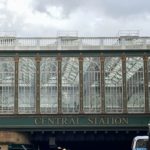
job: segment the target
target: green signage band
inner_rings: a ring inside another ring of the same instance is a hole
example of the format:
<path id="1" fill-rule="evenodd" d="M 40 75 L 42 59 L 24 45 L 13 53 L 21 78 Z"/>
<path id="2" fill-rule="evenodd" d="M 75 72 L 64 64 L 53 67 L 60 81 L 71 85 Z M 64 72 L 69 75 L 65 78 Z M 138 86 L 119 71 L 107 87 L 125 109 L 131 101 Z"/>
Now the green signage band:
<path id="1" fill-rule="evenodd" d="M 0 129 L 12 128 L 16 128 L 20 129 L 25 128 L 30 128 L 34 129 L 39 128 L 45 129 L 54 128 L 52 129 L 59 128 L 70 128 L 74 127 L 78 128 L 82 127 L 83 128 L 94 128 L 94 127 L 98 128 L 123 127 L 134 127 L 147 128 L 150 121 L 150 115 L 137 115 L 139 114 L 133 115 L 135 114 L 127 115 L 108 115 L 110 114 L 104 115 L 100 115 L 96 114 L 90 115 L 87 114 L 83 115 L 79 115 L 75 114 L 77 115 L 28 115 L 4 116 L 0 116 Z"/>
<path id="2" fill-rule="evenodd" d="M 124 117 L 87 117 L 83 118 L 79 117 L 60 117 L 62 118 L 58 117 L 53 118 L 45 117 L 37 117 L 39 118 L 35 118 L 35 125 L 50 126 L 54 125 L 58 126 L 62 126 L 64 125 L 69 126 L 76 125 L 74 126 L 86 125 L 90 126 L 94 125 L 95 127 L 95 125 L 99 126 L 104 125 L 128 125 L 128 118 Z"/>

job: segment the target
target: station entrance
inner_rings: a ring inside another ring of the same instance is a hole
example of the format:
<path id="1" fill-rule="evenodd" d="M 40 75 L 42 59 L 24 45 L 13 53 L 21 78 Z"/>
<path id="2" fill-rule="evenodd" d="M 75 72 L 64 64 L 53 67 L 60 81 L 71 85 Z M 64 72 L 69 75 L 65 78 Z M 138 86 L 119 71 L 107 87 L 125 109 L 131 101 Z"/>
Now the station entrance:
<path id="1" fill-rule="evenodd" d="M 150 120 L 150 37 L 131 36 L 110 37 L 82 37 L 74 36 L 38 38 L 32 37 L 26 38 L 20 37 L 0 37 L 0 132 L 1 130 L 0 138 L 1 150 L 21 149 L 25 150 L 30 149 L 40 150 L 59 149 L 81 150 L 99 149 L 130 150 L 133 137 L 137 135 L 146 135 L 148 130 L 148 124 Z"/>
<path id="2" fill-rule="evenodd" d="M 127 132 L 123 131 L 106 131 L 108 132 L 100 131 L 96 132 L 90 131 L 85 132 L 81 131 L 71 132 L 73 131 L 61 132 L 63 131 L 51 132 L 32 132 L 34 133 L 28 132 L 10 132 L 12 131 L 3 132 L 3 139 L 4 137 L 3 143 L 1 139 L 1 149 L 4 150 L 84 150 L 84 149 L 88 150 L 103 149 L 107 150 L 111 149 L 120 150 L 120 149 L 125 150 L 131 150 L 132 141 L 135 136 L 140 135 L 146 135 L 147 131 L 142 130 L 144 131 L 131 131 Z M 9 136 L 13 133 L 13 137 Z M 1 133 L 1 138 L 2 136 L 2 131 Z"/>
<path id="3" fill-rule="evenodd" d="M 70 140 L 71 139 L 62 140 L 64 139 L 60 140 L 60 139 L 56 142 L 58 146 L 57 147 L 57 148 L 61 147 L 62 149 L 64 148 L 72 150 L 84 150 L 84 149 L 88 150 L 103 149 L 107 150 L 111 149 L 120 150 L 118 149 L 127 150 L 131 150 L 131 146 L 133 137 L 136 135 L 136 132 L 127 133 L 123 132 L 115 133 L 117 132 L 113 132 L 107 133 L 101 132 L 94 134 L 96 133 L 89 133 L 91 132 L 87 133 L 82 136 L 83 135 L 73 136 L 76 138 L 73 140 L 74 139 Z M 137 134 L 146 134 L 142 132 L 140 133 Z"/>

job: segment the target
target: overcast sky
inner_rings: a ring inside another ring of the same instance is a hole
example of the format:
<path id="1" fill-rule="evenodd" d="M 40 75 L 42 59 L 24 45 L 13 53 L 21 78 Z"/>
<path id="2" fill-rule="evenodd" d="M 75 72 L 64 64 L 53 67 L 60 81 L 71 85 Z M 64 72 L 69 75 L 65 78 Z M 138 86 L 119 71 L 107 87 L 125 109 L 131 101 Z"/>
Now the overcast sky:
<path id="1" fill-rule="evenodd" d="M 57 31 L 78 31 L 78 34 L 82 36 L 116 36 L 119 30 L 139 30 L 141 36 L 150 36 L 150 0 L 0 0 L 0 31 L 15 31 L 18 36 L 57 36 Z"/>

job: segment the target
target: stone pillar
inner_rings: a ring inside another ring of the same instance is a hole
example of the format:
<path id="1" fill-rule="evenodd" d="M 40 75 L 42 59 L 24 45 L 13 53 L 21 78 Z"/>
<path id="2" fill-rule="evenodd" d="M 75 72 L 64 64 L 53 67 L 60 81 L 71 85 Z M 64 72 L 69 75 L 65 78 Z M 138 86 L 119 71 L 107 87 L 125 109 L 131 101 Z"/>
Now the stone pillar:
<path id="1" fill-rule="evenodd" d="M 41 58 L 38 53 L 35 58 L 36 62 L 36 114 L 40 114 L 40 64 Z"/>
<path id="2" fill-rule="evenodd" d="M 123 91 L 122 89 L 123 93 L 123 113 L 127 113 L 127 90 L 126 77 L 126 56 L 123 54 L 121 58 L 122 60 L 122 82 L 123 86 L 122 84 Z"/>
<path id="3" fill-rule="evenodd" d="M 62 112 L 62 87 L 61 89 L 62 85 L 62 82 L 61 77 L 62 79 L 61 72 L 62 58 L 60 54 L 59 53 L 57 57 L 58 65 L 58 72 L 57 70 L 58 76 L 58 82 L 57 80 L 58 84 L 57 82 L 58 86 L 58 114 L 61 114 Z"/>
<path id="4" fill-rule="evenodd" d="M 149 99 L 148 95 L 149 97 L 148 92 L 148 57 L 146 56 L 143 57 L 144 65 L 144 82 L 145 96 L 145 113 L 148 113 L 149 111 Z"/>
<path id="5" fill-rule="evenodd" d="M 14 105 L 14 113 L 17 114 L 18 114 L 18 87 L 19 73 L 19 57 L 17 53 L 14 59 L 15 63 L 15 92 Z"/>
<path id="6" fill-rule="evenodd" d="M 79 112 L 82 114 L 84 112 L 83 109 L 83 58 L 82 54 L 80 54 L 79 61 L 79 79 L 80 93 L 80 108 Z"/>
<path id="7" fill-rule="evenodd" d="M 104 113 L 105 113 L 105 84 L 104 69 L 104 63 L 105 59 L 101 54 L 100 61 L 100 66 L 101 64 L 100 69 L 100 87 L 101 101 L 101 112 Z"/>
<path id="8" fill-rule="evenodd" d="M 27 134 L 19 132 L 7 131 L 0 131 L 0 144 L 1 148 L 2 148 L 6 149 L 7 147 L 7 145 L 8 143 L 13 144 L 30 144 L 30 142 Z"/>
<path id="9" fill-rule="evenodd" d="M 0 150 L 8 150 L 8 145 L 2 144 L 4 145 L 0 145 Z"/>

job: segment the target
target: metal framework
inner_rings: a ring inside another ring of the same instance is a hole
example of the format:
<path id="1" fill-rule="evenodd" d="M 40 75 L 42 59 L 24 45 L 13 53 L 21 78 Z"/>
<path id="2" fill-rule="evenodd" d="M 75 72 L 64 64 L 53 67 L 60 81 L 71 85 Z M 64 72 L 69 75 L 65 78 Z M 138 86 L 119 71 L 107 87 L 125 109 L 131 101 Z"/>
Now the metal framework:
<path id="1" fill-rule="evenodd" d="M 149 66 L 150 58 L 148 58 L 148 70 L 144 69 L 144 57 L 126 57 L 125 63 L 126 65 L 126 73 L 124 78 L 122 69 L 124 60 L 120 57 L 103 57 L 104 63 L 104 73 L 101 73 L 101 69 L 103 64 L 100 57 L 83 57 L 83 62 L 84 63 L 80 64 L 80 60 L 76 57 L 62 57 L 61 64 L 58 71 L 58 61 L 57 57 L 41 57 L 40 66 L 40 76 L 38 76 L 36 61 L 36 55 L 35 58 L 31 57 L 19 57 L 19 64 L 18 62 L 19 69 L 15 71 L 15 59 L 8 57 L 0 57 L 0 113 L 12 113 L 16 112 L 21 114 L 24 113 L 36 113 L 38 108 L 36 95 L 40 95 L 39 99 L 40 103 L 38 104 L 40 109 L 40 113 L 45 114 L 58 113 L 58 109 L 62 110 L 62 113 L 80 113 L 82 109 L 80 105 L 83 105 L 83 113 L 123 113 L 127 106 L 127 113 L 144 113 L 146 108 L 145 101 L 147 98 L 149 101 L 148 94 L 146 95 L 144 83 L 145 83 L 144 78 L 147 74 L 149 81 L 149 76 L 150 68 Z M 123 78 L 127 79 L 126 80 L 126 86 L 123 85 Z M 83 70 L 78 71 L 81 65 L 83 65 Z M 17 83 L 18 90 L 16 93 L 15 83 Z M 37 92 L 37 88 L 40 84 L 40 88 Z M 59 87 L 58 83 L 60 83 L 61 88 L 57 88 Z M 14 107 L 18 109 L 15 112 Z M 39 81 L 39 85 L 35 83 Z M 83 95 L 83 103 L 81 97 Z M 126 87 L 125 93 L 124 90 L 122 90 Z M 57 73 L 61 71 L 61 74 Z M 17 71 L 19 73 L 14 73 Z M 18 100 L 18 105 L 17 102 L 17 98 Z M 83 86 L 81 85 L 83 82 Z"/>
<path id="2" fill-rule="evenodd" d="M 52 38 L 20 38 L 13 36 L 5 36 L 0 37 L 0 113 L 17 114 L 56 114 L 67 113 L 69 114 L 84 113 L 145 113 L 150 112 L 150 99 L 149 92 L 150 70 L 150 55 L 149 51 L 150 45 L 150 38 L 148 37 L 129 36 L 111 37 L 85 37 L 71 36 L 70 35 Z"/>

